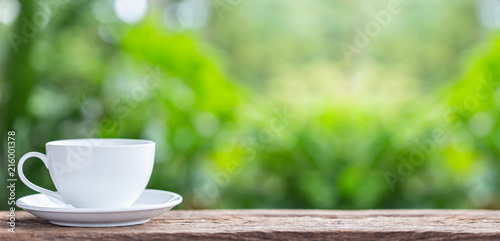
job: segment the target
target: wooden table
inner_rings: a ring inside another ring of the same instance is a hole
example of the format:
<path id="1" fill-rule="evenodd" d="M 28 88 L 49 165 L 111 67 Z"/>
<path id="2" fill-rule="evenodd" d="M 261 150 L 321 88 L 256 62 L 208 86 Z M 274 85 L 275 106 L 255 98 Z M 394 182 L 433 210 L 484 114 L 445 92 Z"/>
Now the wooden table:
<path id="1" fill-rule="evenodd" d="M 16 234 L 7 232 L 6 218 L 8 212 L 1 212 L 3 225 L 0 234 L 0 240 L 85 240 L 89 239 L 106 240 L 179 240 L 183 239 L 198 240 L 214 239 L 219 240 L 244 239 L 248 240 L 265 239 L 283 239 L 352 240 L 399 240 L 403 239 L 410 240 L 420 239 L 435 240 L 500 240 L 500 211 L 476 210 L 374 210 L 352 211 L 326 210 L 197 210 L 193 211 L 169 211 L 145 224 L 134 226 L 106 228 L 75 228 L 54 226 L 46 221 L 39 219 L 24 211 L 16 211 Z"/>

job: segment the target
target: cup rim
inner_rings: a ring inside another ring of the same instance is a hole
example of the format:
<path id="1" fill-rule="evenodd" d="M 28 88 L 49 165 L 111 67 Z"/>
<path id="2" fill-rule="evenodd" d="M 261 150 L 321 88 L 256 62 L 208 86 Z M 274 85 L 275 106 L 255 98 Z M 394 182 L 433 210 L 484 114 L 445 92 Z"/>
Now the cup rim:
<path id="1" fill-rule="evenodd" d="M 46 143 L 46 146 L 52 146 L 75 147 L 88 146 L 97 147 L 127 147 L 142 146 L 153 145 L 156 143 L 149 140 L 137 139 L 115 138 L 83 138 L 81 139 L 71 139 L 57 140 L 51 141 Z"/>

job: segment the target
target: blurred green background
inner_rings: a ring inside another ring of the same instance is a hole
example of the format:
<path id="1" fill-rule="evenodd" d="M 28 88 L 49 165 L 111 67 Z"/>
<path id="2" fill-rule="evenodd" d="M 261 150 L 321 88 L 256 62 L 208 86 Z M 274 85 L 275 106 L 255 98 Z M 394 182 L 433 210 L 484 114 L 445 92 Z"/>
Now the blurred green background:
<path id="1" fill-rule="evenodd" d="M 15 131 L 17 159 L 28 151 L 45 152 L 44 144 L 52 140 L 76 138 L 134 138 L 149 139 L 157 142 L 155 165 L 148 188 L 168 190 L 181 194 L 185 199 L 180 209 L 229 208 L 308 208 L 341 209 L 396 208 L 500 208 L 500 89 L 500 0 L 472 1 L 435 1 L 223 0 L 180 0 L 160 1 L 133 0 L 76 1 L 62 0 L 42 1 L 0 0 L 0 98 L 1 168 L 0 185 L 7 186 L 7 131 Z M 31 160 L 25 164 L 25 174 L 35 183 L 54 190 L 47 170 L 39 160 Z M 16 198 L 35 193 L 18 180 Z M 7 188 L 1 188 L 0 209 L 7 209 Z"/>

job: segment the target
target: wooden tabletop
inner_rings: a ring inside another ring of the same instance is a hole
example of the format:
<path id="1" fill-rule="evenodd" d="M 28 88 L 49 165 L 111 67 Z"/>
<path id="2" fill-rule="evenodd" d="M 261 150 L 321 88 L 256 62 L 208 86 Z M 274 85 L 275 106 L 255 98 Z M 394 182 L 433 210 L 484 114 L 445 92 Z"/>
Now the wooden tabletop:
<path id="1" fill-rule="evenodd" d="M 280 239 L 357 240 L 361 239 L 370 240 L 413 240 L 417 239 L 440 240 L 500 240 L 500 211 L 476 210 L 374 210 L 352 211 L 326 210 L 195 210 L 191 211 L 170 211 L 144 224 L 134 226 L 106 228 L 76 228 L 55 226 L 24 211 L 16 211 L 16 234 L 7 231 L 6 218 L 8 212 L 0 212 L 3 224 L 0 233 L 0 240 L 56 240 L 60 239 L 81 240 L 93 239 L 104 240 L 178 240 L 182 239 L 199 240 L 213 239 L 221 240 L 244 239 L 248 240 L 267 239 Z"/>

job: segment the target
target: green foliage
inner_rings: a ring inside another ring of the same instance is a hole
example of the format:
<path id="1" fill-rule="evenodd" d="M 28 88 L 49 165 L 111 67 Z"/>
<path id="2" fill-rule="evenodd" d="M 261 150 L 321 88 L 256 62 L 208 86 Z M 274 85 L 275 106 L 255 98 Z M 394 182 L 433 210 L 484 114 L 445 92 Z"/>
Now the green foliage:
<path id="1" fill-rule="evenodd" d="M 392 16 L 392 22 L 349 62 L 339 47 L 343 42 L 352 43 L 358 28 L 373 20 L 372 10 L 379 11 L 388 5 L 383 0 L 364 4 L 324 1 L 293 3 L 286 1 L 257 1 L 248 1 L 224 10 L 224 20 L 214 12 L 210 23 L 197 31 L 172 29 L 164 26 L 160 9 L 150 9 L 150 14 L 140 23 L 128 25 L 113 17 L 104 22 L 93 17 L 97 8 L 106 5 L 97 1 L 71 2 L 60 5 L 45 27 L 21 44 L 17 52 L 11 45 L 10 36 L 23 34 L 23 18 L 31 19 L 40 6 L 30 1 L 21 1 L 22 11 L 14 25 L 0 27 L 0 63 L 1 133 L 16 130 L 18 156 L 29 151 L 45 152 L 43 143 L 58 139 L 102 137 L 151 139 L 157 143 L 154 171 L 148 187 L 178 192 L 185 198 L 181 208 L 318 208 L 341 209 L 384 208 L 498 208 L 500 204 L 499 186 L 500 115 L 500 37 L 488 31 L 487 38 L 479 38 L 475 3 L 451 1 L 433 5 L 417 2 L 406 2 L 401 14 Z M 33 182 L 54 190 L 47 172 L 40 161 L 29 161 L 24 169 Z M 2 170 L 0 183 L 5 184 L 5 140 L 2 138 Z M 33 193 L 18 181 L 17 197 Z M 0 208 L 7 208 L 6 203 L 1 201 Z M 3 189 L 1 200 L 8 194 Z"/>

